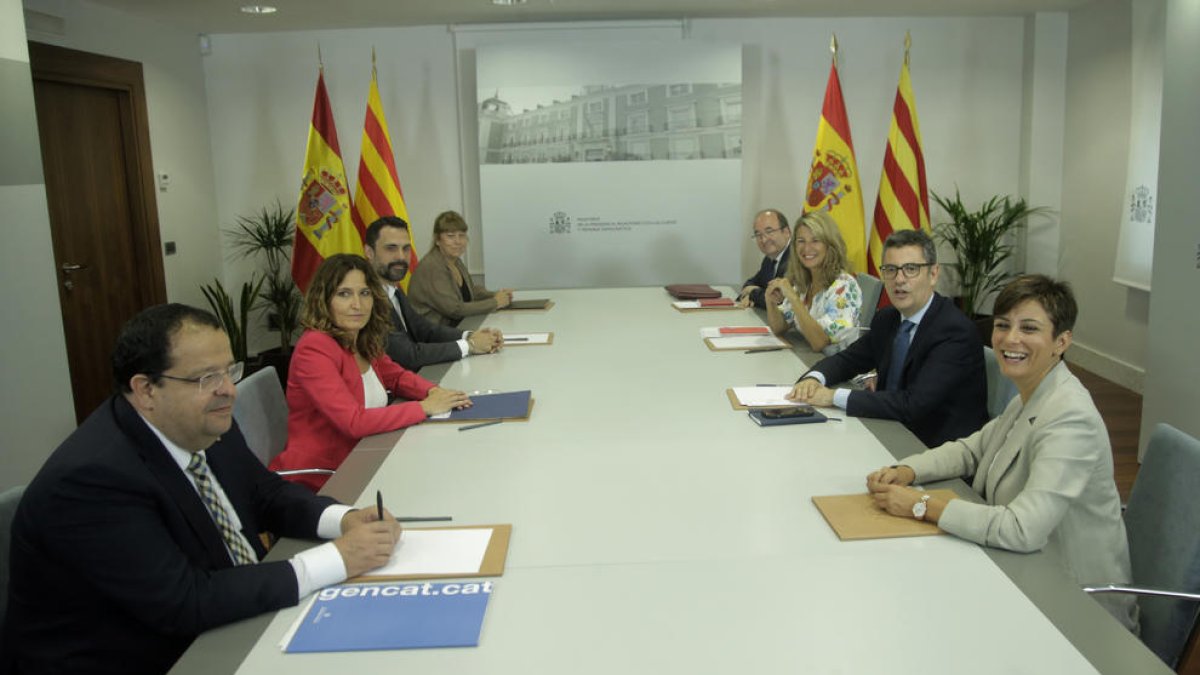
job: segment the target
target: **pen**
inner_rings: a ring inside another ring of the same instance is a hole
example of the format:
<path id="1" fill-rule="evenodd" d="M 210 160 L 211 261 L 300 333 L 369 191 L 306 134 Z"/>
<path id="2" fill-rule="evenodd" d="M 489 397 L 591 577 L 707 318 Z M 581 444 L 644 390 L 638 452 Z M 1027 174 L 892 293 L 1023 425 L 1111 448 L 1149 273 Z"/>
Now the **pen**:
<path id="1" fill-rule="evenodd" d="M 452 517 L 448 516 L 430 516 L 426 517 L 400 517 L 396 519 L 399 522 L 437 522 L 452 521 Z"/>
<path id="2" fill-rule="evenodd" d="M 493 420 L 491 421 L 474 424 L 459 427 L 458 430 L 463 431 L 475 429 L 497 424 L 501 423 L 504 420 Z"/>
<path id="3" fill-rule="evenodd" d="M 503 339 L 506 342 L 528 342 L 530 338 L 526 337 L 507 337 Z"/>
<path id="4" fill-rule="evenodd" d="M 376 501 L 377 513 L 379 520 L 383 521 L 383 507 L 382 496 L 381 491 L 377 490 Z"/>
<path id="5" fill-rule="evenodd" d="M 784 349 L 784 347 L 775 346 L 777 347 L 762 347 L 749 349 L 744 352 L 746 354 L 761 353 L 779 351 Z"/>

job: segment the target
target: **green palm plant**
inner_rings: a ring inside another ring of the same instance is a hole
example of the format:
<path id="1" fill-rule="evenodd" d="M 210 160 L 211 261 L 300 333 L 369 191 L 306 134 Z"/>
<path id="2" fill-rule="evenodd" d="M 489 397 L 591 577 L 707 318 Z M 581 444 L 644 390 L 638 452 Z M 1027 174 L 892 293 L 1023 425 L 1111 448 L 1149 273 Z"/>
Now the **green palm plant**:
<path id="1" fill-rule="evenodd" d="M 288 353 L 299 326 L 298 314 L 303 299 L 290 276 L 290 253 L 294 238 L 294 209 L 285 209 L 277 199 L 273 206 L 265 206 L 251 216 L 237 216 L 235 227 L 225 231 L 234 253 L 243 258 L 262 257 L 267 269 L 256 294 L 258 308 L 267 310 L 268 326 L 279 330 L 282 354 Z"/>
<path id="2" fill-rule="evenodd" d="M 235 360 L 246 363 L 248 356 L 248 338 L 247 331 L 249 314 L 255 303 L 265 279 L 252 276 L 250 281 L 243 283 L 238 304 L 235 308 L 233 299 L 228 293 L 219 279 L 214 279 L 211 285 L 201 285 L 201 289 L 214 313 L 227 333 Z"/>
<path id="3" fill-rule="evenodd" d="M 979 210 L 972 212 L 966 208 L 957 189 L 953 200 L 933 193 L 934 200 L 947 214 L 950 220 L 934 225 L 934 238 L 953 247 L 958 261 L 954 265 L 960 285 L 964 313 L 973 317 L 982 302 L 989 294 L 1003 286 L 1012 277 L 1002 266 L 1016 251 L 1013 234 L 1025 227 L 1030 216 L 1046 212 L 1047 207 L 1029 207 L 1023 198 L 1014 199 L 1008 196 L 994 196 L 982 204 Z"/>

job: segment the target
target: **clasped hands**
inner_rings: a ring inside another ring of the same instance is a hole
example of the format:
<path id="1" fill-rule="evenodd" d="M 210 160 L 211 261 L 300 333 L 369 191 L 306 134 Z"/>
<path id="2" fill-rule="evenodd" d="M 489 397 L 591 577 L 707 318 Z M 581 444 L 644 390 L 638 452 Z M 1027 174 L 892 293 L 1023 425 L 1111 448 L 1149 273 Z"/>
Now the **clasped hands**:
<path id="1" fill-rule="evenodd" d="M 503 334 L 499 329 L 489 328 L 482 328 L 470 333 L 467 338 L 469 349 L 471 354 L 489 354 L 498 352 L 503 347 Z"/>
<path id="2" fill-rule="evenodd" d="M 379 518 L 377 507 L 371 506 L 349 511 L 341 518 L 342 536 L 332 541 L 342 557 L 348 578 L 357 576 L 386 564 L 389 561 L 402 532 L 402 526 L 387 509 L 383 509 L 383 520 Z"/>
<path id="3" fill-rule="evenodd" d="M 869 474 L 866 480 L 867 489 L 873 498 L 876 506 L 892 515 L 913 518 L 913 506 L 921 500 L 925 492 L 908 487 L 916 480 L 915 472 L 911 467 L 904 465 L 897 466 L 885 466 Z M 926 520 L 936 520 L 927 515 Z"/>

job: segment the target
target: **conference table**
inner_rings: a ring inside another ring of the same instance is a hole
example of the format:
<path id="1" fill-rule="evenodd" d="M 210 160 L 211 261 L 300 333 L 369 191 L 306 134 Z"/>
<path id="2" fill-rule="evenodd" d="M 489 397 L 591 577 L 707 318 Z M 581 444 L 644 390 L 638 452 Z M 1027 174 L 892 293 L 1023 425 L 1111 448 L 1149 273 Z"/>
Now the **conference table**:
<path id="1" fill-rule="evenodd" d="M 306 603 L 201 635 L 172 673 L 360 672 L 459 673 L 1153 673 L 1170 671 L 1062 573 L 1056 559 L 1044 553 L 1018 554 L 988 549 L 948 536 L 840 542 L 811 501 L 813 496 L 864 492 L 866 473 L 924 448 L 899 422 L 850 418 L 834 408 L 828 423 L 759 428 L 725 396 L 727 387 L 791 383 L 819 356 L 801 345 L 777 352 L 711 351 L 700 338 L 701 327 L 763 324 L 755 310 L 677 311 L 662 288 L 623 288 L 522 293 L 554 301 L 549 310 L 495 312 L 482 321 L 507 333 L 553 332 L 551 346 L 508 346 L 500 354 L 467 358 L 435 372 L 444 386 L 471 391 L 533 390 L 531 418 L 460 432 L 455 424 L 429 423 L 364 440 L 325 488 L 348 503 L 366 504 L 379 489 L 395 515 L 453 515 L 455 525 L 512 523 L 506 573 L 496 578 L 477 647 L 284 655 L 279 643 Z M 270 556 L 284 556 L 313 543 L 284 540 Z M 933 484 L 973 498 L 964 482 Z"/>

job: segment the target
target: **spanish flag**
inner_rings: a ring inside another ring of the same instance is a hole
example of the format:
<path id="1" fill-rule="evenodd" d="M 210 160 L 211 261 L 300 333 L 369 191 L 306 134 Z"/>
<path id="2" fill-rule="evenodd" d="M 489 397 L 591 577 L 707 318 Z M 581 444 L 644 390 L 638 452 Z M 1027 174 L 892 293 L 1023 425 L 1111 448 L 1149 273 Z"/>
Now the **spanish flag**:
<path id="1" fill-rule="evenodd" d="M 853 272 L 863 271 L 866 266 L 865 241 L 865 222 L 859 175 L 854 154 L 850 130 L 836 65 L 836 36 L 830 44 L 834 54 L 817 132 L 814 154 L 806 192 L 805 213 L 825 208 L 838 224 L 847 248 L 847 258 Z"/>
<path id="2" fill-rule="evenodd" d="M 382 216 L 397 216 L 409 223 L 409 235 L 413 241 L 408 273 L 399 283 L 406 292 L 409 281 L 418 263 L 415 238 L 399 181 L 390 138 L 378 89 L 373 55 L 372 72 L 362 139 L 362 146 L 354 201 L 353 220 L 355 227 L 364 232 L 366 227 Z"/>
<path id="3" fill-rule="evenodd" d="M 929 206 L 926 173 L 916 106 L 910 78 L 909 63 L 910 38 L 906 35 L 905 54 L 895 98 L 877 201 L 875 207 L 868 254 L 868 272 L 879 277 L 878 267 L 882 262 L 882 245 L 889 235 L 898 230 L 909 229 L 930 229 Z"/>
<path id="4" fill-rule="evenodd" d="M 330 104 L 321 70 L 318 78 L 313 113 L 309 133 L 301 188 L 296 214 L 296 229 L 292 265 L 293 278 L 300 290 L 305 291 L 316 269 L 326 257 L 339 253 L 363 254 L 362 230 L 352 222 L 350 196 Z"/>

